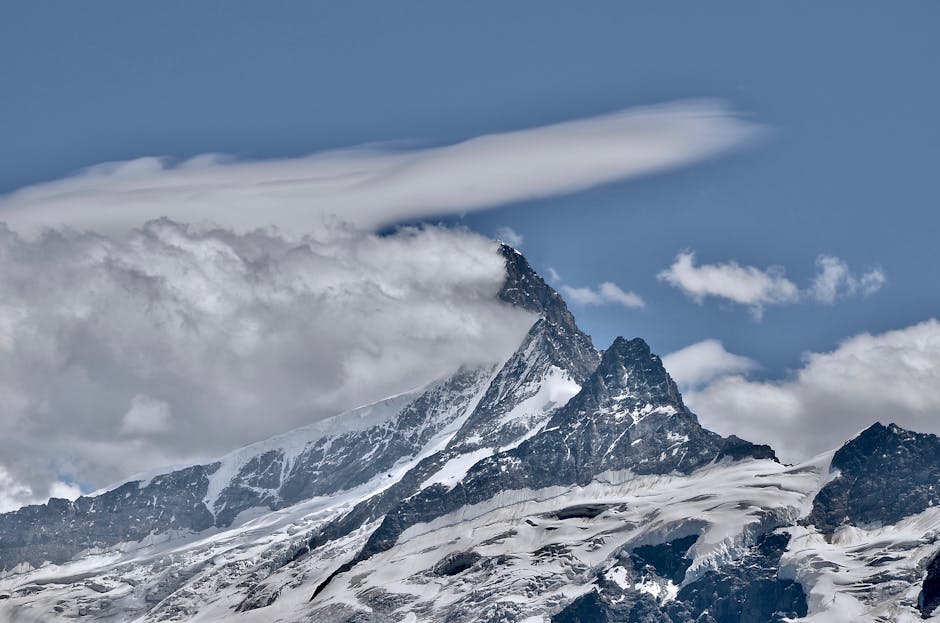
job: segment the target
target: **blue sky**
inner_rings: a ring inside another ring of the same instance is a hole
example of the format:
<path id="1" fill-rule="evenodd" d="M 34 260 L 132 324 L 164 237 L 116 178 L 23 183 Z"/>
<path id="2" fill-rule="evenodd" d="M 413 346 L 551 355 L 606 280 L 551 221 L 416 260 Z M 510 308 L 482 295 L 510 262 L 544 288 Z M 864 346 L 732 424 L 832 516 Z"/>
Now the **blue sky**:
<path id="1" fill-rule="evenodd" d="M 545 276 L 557 271 L 556 288 L 595 288 L 607 281 L 642 298 L 644 308 L 569 302 L 581 326 L 604 348 L 619 334 L 644 337 L 663 355 L 706 340 L 720 340 L 727 351 L 752 360 L 723 372 L 748 372 L 747 383 L 687 391 L 706 423 L 721 428 L 724 411 L 737 409 L 736 427 L 748 418 L 750 408 L 794 410 L 793 422 L 811 421 L 822 410 L 849 414 L 860 406 L 823 392 L 850 361 L 867 365 L 851 372 L 853 382 L 871 386 L 880 366 L 895 368 L 897 393 L 826 436 L 826 444 L 897 408 L 922 429 L 940 429 L 940 361 L 904 368 L 910 348 L 934 356 L 940 327 L 925 323 L 940 310 L 940 186 L 937 174 L 940 157 L 940 80 L 936 79 L 938 4 L 921 0 L 892 6 L 871 2 L 570 3 L 546 1 L 454 3 L 413 2 L 271 3 L 230 2 L 60 3 L 13 1 L 0 4 L 0 196 L 101 163 L 160 155 L 178 161 L 214 152 L 245 160 L 288 158 L 365 144 L 423 148 L 662 103 L 703 98 L 724 101 L 742 120 L 764 127 L 761 139 L 699 163 L 572 193 L 420 220 L 462 226 L 491 237 L 506 227 L 522 235 L 521 249 Z M 712 296 L 699 301 L 658 277 L 682 251 L 695 251 L 697 264 L 751 267 L 786 280 L 801 292 L 786 303 L 765 305 L 759 318 L 751 306 Z M 838 257 L 858 279 L 876 270 L 886 278 L 877 291 L 821 302 L 809 293 L 820 256 Z M 173 406 L 131 393 L 114 400 L 152 405 L 159 414 Z M 784 440 L 787 428 L 765 440 L 757 427 L 755 441 Z M 178 457 L 156 453 L 150 463 Z M 56 467 L 59 476 L 81 471 Z M 830 358 L 805 354 L 837 352 Z"/>
<path id="2" fill-rule="evenodd" d="M 277 6 L 243 3 L 61 4 L 5 2 L 0 27 L 3 140 L 0 146 L 0 192 L 65 175 L 85 165 L 146 155 L 190 156 L 213 151 L 251 158 L 295 155 L 370 142 L 399 141 L 437 143 L 687 97 L 716 97 L 773 131 L 760 145 L 696 167 L 562 197 L 469 214 L 461 223 L 487 234 L 508 225 L 524 236 L 523 250 L 542 271 L 551 266 L 575 286 L 610 280 L 646 299 L 646 310 L 576 307 L 577 316 L 602 346 L 618 333 L 645 336 L 662 353 L 705 337 L 719 337 L 729 349 L 757 358 L 771 375 L 798 364 L 801 351 L 829 349 L 847 335 L 902 326 L 930 316 L 940 303 L 936 166 L 940 158 L 940 82 L 931 77 L 940 48 L 934 27 L 940 14 L 935 3 L 911 2 L 887 11 L 873 3 L 710 3 L 706 5 L 596 3 L 589 8 L 551 2 L 475 5 L 420 3 L 314 3 Z M 798 285 L 811 279 L 817 254 L 835 254 L 855 269 L 881 265 L 889 280 L 876 296 L 830 305 L 800 304 L 768 309 L 758 324 L 744 310 L 710 302 L 700 306 L 654 278 L 681 249 L 693 248 L 702 262 L 733 260 L 761 267 L 780 264 Z"/>

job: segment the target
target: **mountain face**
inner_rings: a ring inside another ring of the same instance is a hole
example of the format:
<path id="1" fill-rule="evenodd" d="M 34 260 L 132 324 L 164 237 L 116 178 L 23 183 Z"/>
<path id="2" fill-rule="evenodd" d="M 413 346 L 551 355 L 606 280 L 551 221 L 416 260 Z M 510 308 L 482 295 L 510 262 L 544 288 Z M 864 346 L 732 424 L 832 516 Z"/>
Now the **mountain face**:
<path id="1" fill-rule="evenodd" d="M 823 488 L 815 498 L 809 520 L 822 530 L 830 533 L 844 525 L 865 526 L 879 524 L 894 524 L 905 517 L 940 505 L 940 440 L 935 436 L 907 431 L 894 424 L 886 426 L 876 423 L 839 449 L 833 457 L 831 468 L 838 471 L 838 476 Z"/>
<path id="2" fill-rule="evenodd" d="M 413 525 L 426 523 L 466 506 L 483 503 L 503 491 L 586 485 L 603 472 L 628 469 L 637 474 L 691 473 L 695 468 L 726 458 L 726 448 L 738 458 L 773 458 L 772 450 L 732 438 L 726 439 L 703 429 L 683 404 L 673 381 L 643 341 L 618 338 L 604 354 L 596 370 L 587 380 L 582 390 L 566 404 L 555 411 L 544 430 L 515 447 L 479 460 L 453 486 L 437 483 L 411 496 L 389 511 L 358 557 L 348 564 L 349 568 L 378 552 L 394 546 L 400 535 Z"/>
<path id="3" fill-rule="evenodd" d="M 565 303 L 513 248 L 500 246 L 508 276 L 498 298 L 533 313 L 533 326 L 508 360 L 456 371 L 419 389 L 241 449 L 213 462 L 129 482 L 98 495 L 28 507 L 0 516 L 0 621 L 155 621 L 549 623 L 602 622 L 731 623 L 940 620 L 940 503 L 940 439 L 877 423 L 835 451 L 794 467 L 780 464 L 770 448 L 705 430 L 685 404 L 663 364 L 643 340 L 618 338 L 601 353 L 577 326 Z"/>
<path id="4" fill-rule="evenodd" d="M 194 532 L 230 526 L 241 512 L 255 508 L 280 509 L 308 499 L 358 487 L 370 487 L 383 482 L 387 471 L 401 468 L 404 463 L 457 421 L 486 385 L 491 369 L 461 370 L 453 376 L 417 391 L 342 415 L 352 430 L 323 436 L 328 423 L 242 449 L 214 463 L 179 470 L 144 481 L 132 481 L 96 497 L 82 497 L 73 502 L 57 500 L 0 515 L 0 570 L 9 570 L 23 563 L 36 567 L 46 561 L 62 564 L 81 551 L 143 540 L 151 535 L 183 530 Z"/>

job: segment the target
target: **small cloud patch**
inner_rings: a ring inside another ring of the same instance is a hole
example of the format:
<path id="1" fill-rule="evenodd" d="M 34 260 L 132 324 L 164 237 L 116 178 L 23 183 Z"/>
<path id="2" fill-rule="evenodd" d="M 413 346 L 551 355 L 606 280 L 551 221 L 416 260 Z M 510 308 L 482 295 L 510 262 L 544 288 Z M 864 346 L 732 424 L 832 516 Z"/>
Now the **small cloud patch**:
<path id="1" fill-rule="evenodd" d="M 645 301 L 638 295 L 631 291 L 625 291 L 612 282 L 603 282 L 597 288 L 583 287 L 574 287 L 562 284 L 561 289 L 568 300 L 581 305 L 597 306 L 609 304 L 615 304 L 632 309 L 637 309 L 645 307 Z"/>
<path id="2" fill-rule="evenodd" d="M 696 264 L 695 251 L 687 250 L 679 253 L 672 264 L 657 275 L 659 280 L 677 288 L 700 305 L 708 297 L 723 299 L 747 307 L 756 320 L 760 320 L 766 306 L 787 304 L 808 300 L 830 304 L 837 300 L 861 295 L 870 296 L 879 290 L 888 281 L 882 269 L 877 268 L 860 275 L 853 273 L 845 261 L 835 256 L 821 255 L 817 260 L 817 273 L 809 287 L 802 289 L 786 277 L 784 268 L 776 266 L 764 268 L 742 265 L 732 260 L 727 262 L 710 264 Z"/>

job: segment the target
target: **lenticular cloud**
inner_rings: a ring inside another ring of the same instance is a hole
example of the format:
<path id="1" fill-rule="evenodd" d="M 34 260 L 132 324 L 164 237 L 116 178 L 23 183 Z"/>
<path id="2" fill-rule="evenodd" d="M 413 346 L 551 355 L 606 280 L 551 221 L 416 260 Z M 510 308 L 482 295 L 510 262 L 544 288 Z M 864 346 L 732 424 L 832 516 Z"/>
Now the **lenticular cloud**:
<path id="1" fill-rule="evenodd" d="M 165 159 L 151 158 L 99 165 L 70 178 L 23 189 L 0 200 L 0 219 L 22 234 L 33 235 L 46 227 L 68 226 L 99 231 L 126 231 L 149 219 L 167 217 L 189 222 L 205 220 L 242 232 L 273 224 L 290 231 L 312 231 L 325 219 L 336 216 L 363 229 L 374 229 L 392 223 L 489 208 L 515 201 L 558 195 L 693 163 L 743 145 L 759 134 L 758 126 L 741 120 L 718 101 L 689 101 L 651 107 L 627 109 L 611 114 L 517 131 L 479 136 L 454 144 L 429 148 L 393 151 L 373 148 L 321 153 L 302 158 L 240 163 L 211 153 L 176 165 Z"/>

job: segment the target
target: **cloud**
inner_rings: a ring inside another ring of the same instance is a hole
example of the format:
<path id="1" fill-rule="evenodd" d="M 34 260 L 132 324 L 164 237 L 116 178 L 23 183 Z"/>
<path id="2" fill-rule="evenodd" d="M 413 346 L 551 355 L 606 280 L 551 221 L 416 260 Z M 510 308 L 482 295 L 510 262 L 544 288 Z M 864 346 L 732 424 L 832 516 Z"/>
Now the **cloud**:
<path id="1" fill-rule="evenodd" d="M 719 377 L 731 374 L 743 374 L 754 370 L 759 366 L 756 362 L 746 357 L 730 353 L 724 347 L 721 341 L 714 339 L 709 339 L 688 346 L 663 357 L 664 366 L 681 387 L 686 388 L 698 387 Z"/>
<path id="2" fill-rule="evenodd" d="M 29 485 L 14 479 L 12 475 L 2 466 L 0 466 L 0 513 L 8 512 L 29 504 L 36 504 L 45 502 L 50 497 L 70 499 L 75 499 L 82 494 L 80 488 L 73 484 L 57 481 L 42 489 L 41 493 L 37 495 Z"/>
<path id="3" fill-rule="evenodd" d="M 700 304 L 708 297 L 720 298 L 749 307 L 755 319 L 760 320 L 765 306 L 792 303 L 807 299 L 830 304 L 841 298 L 847 298 L 860 294 L 868 296 L 878 291 L 887 281 L 884 272 L 879 268 L 858 276 L 851 272 L 846 262 L 834 256 L 822 255 L 817 259 L 817 273 L 811 285 L 803 290 L 787 278 L 782 267 L 771 267 L 763 269 L 752 266 L 743 266 L 733 261 L 722 263 L 696 265 L 694 251 L 682 251 L 676 257 L 672 265 L 658 274 L 657 279 L 675 287 Z"/>
<path id="4" fill-rule="evenodd" d="M 365 230 L 407 220 L 484 209 L 511 202 L 563 194 L 693 163 L 746 143 L 760 133 L 757 126 L 740 120 L 718 101 L 688 101 L 652 107 L 627 109 L 612 114 L 512 132 L 480 136 L 447 146 L 395 151 L 371 148 L 322 153 L 304 158 L 242 162 L 209 153 L 174 166 L 167 159 L 151 158 L 99 165 L 70 178 L 26 188 L 0 199 L 0 219 L 22 234 L 32 236 L 47 226 L 65 226 L 102 232 L 123 232 L 159 216 L 187 222 L 207 221 L 241 232 L 273 224 L 287 231 L 308 231 L 334 216 Z"/>
<path id="5" fill-rule="evenodd" d="M 517 249 L 521 248 L 524 241 L 524 237 L 509 226 L 499 228 L 496 232 L 496 239 L 504 242 Z"/>
<path id="6" fill-rule="evenodd" d="M 821 302 L 831 304 L 839 298 L 851 297 L 859 294 L 870 296 L 879 290 L 886 282 L 886 276 L 881 269 L 877 268 L 858 276 L 851 272 L 846 262 L 835 256 L 820 255 L 816 262 L 818 271 L 809 292 L 812 297 Z"/>
<path id="7" fill-rule="evenodd" d="M 171 412 L 170 405 L 163 401 L 154 399 L 145 395 L 138 394 L 132 398 L 130 408 L 123 418 L 121 424 L 121 432 L 130 435 L 148 435 L 168 432 L 171 428 Z"/>
<path id="8" fill-rule="evenodd" d="M 708 296 L 726 299 L 749 307 L 756 318 L 760 318 L 765 305 L 797 301 L 799 297 L 799 291 L 796 285 L 784 276 L 783 269 L 776 267 L 761 269 L 751 266 L 742 266 L 733 261 L 724 263 L 695 266 L 695 254 L 691 251 L 683 251 L 677 255 L 673 264 L 658 274 L 658 279 L 678 288 L 700 304 Z"/>
<path id="9" fill-rule="evenodd" d="M 865 333 L 847 339 L 831 352 L 806 354 L 804 364 L 791 378 L 778 380 L 749 380 L 738 374 L 717 378 L 701 389 L 686 393 L 686 400 L 706 426 L 725 434 L 733 433 L 756 442 L 770 443 L 784 459 L 794 461 L 839 446 L 856 433 L 877 421 L 891 422 L 920 431 L 940 433 L 940 321 L 931 319 L 918 324 L 876 335 Z"/>
<path id="10" fill-rule="evenodd" d="M 596 289 L 585 287 L 574 287 L 566 285 L 561 285 L 561 290 L 567 299 L 577 304 L 595 306 L 610 304 L 617 304 L 632 309 L 645 307 L 645 303 L 641 297 L 632 291 L 626 292 L 612 282 L 604 282 Z"/>
<path id="11" fill-rule="evenodd" d="M 45 498 L 57 483 L 78 481 L 94 488 L 156 466 L 207 458 L 244 444 L 422 384 L 459 366 L 498 360 L 516 347 L 534 319 L 495 300 L 506 274 L 494 242 L 468 232 L 428 227 L 379 236 L 342 226 L 293 239 L 270 229 L 240 234 L 157 219 L 129 233 L 109 236 L 52 230 L 32 241 L 0 226 L 0 422 L 0 501 L 8 505 Z"/>
<path id="12" fill-rule="evenodd" d="M 550 282 L 554 283 L 558 283 L 562 281 L 561 275 L 553 267 L 549 267 L 545 270 L 547 270 L 547 274 Z"/>

